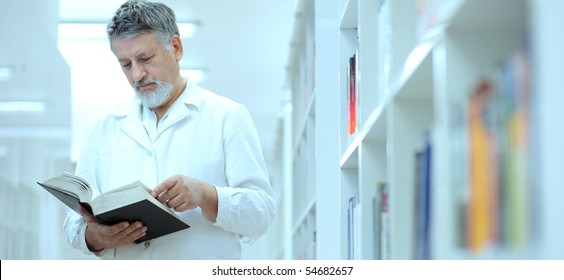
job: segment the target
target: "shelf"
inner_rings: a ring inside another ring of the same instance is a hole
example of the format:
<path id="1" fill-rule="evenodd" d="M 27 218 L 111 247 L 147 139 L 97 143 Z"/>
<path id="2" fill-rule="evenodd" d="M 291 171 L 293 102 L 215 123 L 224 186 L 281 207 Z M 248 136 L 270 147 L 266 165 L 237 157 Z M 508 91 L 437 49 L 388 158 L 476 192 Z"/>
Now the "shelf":
<path id="1" fill-rule="evenodd" d="M 358 168 L 358 150 L 361 143 L 365 141 L 385 140 L 386 134 L 385 122 L 386 123 L 383 107 L 379 107 L 373 110 L 366 122 L 359 131 L 357 135 L 352 142 L 348 147 L 344 154 L 341 158 L 340 163 L 340 168 Z"/>
<path id="2" fill-rule="evenodd" d="M 301 121 L 298 127 L 298 130 L 295 132 L 293 142 L 294 140 L 293 147 L 293 152 L 294 156 L 296 154 L 299 147 L 300 138 L 307 132 L 307 127 L 308 119 L 316 117 L 315 116 L 315 94 L 314 92 L 310 99 L 305 112 L 304 117 Z"/>
<path id="3" fill-rule="evenodd" d="M 341 29 L 346 29 L 357 28 L 358 22 L 358 15 L 357 17 L 358 11 L 358 0 L 347 0 L 347 3 L 346 3 L 341 15 L 340 26 Z"/>
<path id="4" fill-rule="evenodd" d="M 306 204 L 307 206 L 301 212 L 296 220 L 293 228 L 293 232 L 296 233 L 304 222 L 309 214 L 315 211 L 315 206 L 316 200 L 317 199 L 313 198 Z"/>
<path id="5" fill-rule="evenodd" d="M 361 131 L 364 132 L 366 131 L 365 140 L 370 141 L 385 141 L 386 137 L 386 114 L 384 106 L 380 106 L 373 110 L 366 122 Z"/>
<path id="6" fill-rule="evenodd" d="M 525 128 L 533 130 L 528 154 L 512 154 L 517 150 L 507 150 L 503 161 L 494 161 L 499 169 L 523 167 L 520 157 L 526 158 L 527 170 L 515 174 L 539 174 L 538 163 L 553 164 L 559 161 L 557 143 L 549 141 L 557 122 L 554 117 L 548 117 L 547 109 L 557 116 L 556 105 L 548 104 L 546 100 L 555 100 L 563 85 L 555 79 L 559 63 L 548 63 L 544 52 L 552 50 L 552 56 L 558 56 L 563 43 L 552 38 L 558 27 L 545 22 L 546 7 L 564 6 L 556 1 L 498 0 L 433 0 L 430 10 L 417 11 L 419 1 L 367 0 L 330 1 L 315 0 L 316 87 L 321 87 L 313 101 L 317 116 L 308 119 L 315 129 L 304 128 L 309 124 L 300 124 L 300 136 L 315 130 L 315 142 L 300 146 L 313 150 L 314 156 L 295 158 L 299 164 L 315 164 L 315 182 L 300 185 L 315 190 L 315 198 L 308 197 L 296 214 L 292 229 L 306 238 L 316 235 L 316 258 L 346 259 L 350 248 L 361 259 L 387 258 L 394 259 L 496 259 L 563 258 L 564 244 L 553 232 L 564 234 L 562 223 L 553 222 L 562 209 L 554 197 L 563 194 L 558 182 L 564 180 L 555 168 L 542 170 L 550 180 L 528 185 L 529 180 L 514 182 L 504 178 L 503 192 L 487 201 L 492 202 L 515 188 L 526 188 L 528 194 L 538 189 L 547 195 L 525 196 L 524 200 L 514 200 L 514 211 L 493 212 L 489 215 L 513 215 L 514 229 L 529 224 L 527 232 L 516 229 L 521 247 L 512 247 L 498 240 L 487 240 L 479 246 L 469 246 L 467 239 L 477 234 L 462 226 L 475 221 L 471 219 L 469 202 L 481 198 L 470 191 L 470 186 L 475 187 L 477 165 L 468 166 L 476 156 L 476 127 L 468 127 L 481 121 L 482 129 L 484 159 L 494 158 L 495 146 L 490 141 L 500 141 L 510 136 L 498 133 L 511 131 L 512 135 L 521 135 Z M 504 95 L 492 97 L 479 111 L 483 115 L 470 121 L 471 98 L 477 95 L 476 88 L 484 78 L 500 81 L 528 84 L 541 92 L 507 101 L 508 96 L 523 94 L 523 90 L 493 86 Z M 387 218 L 379 215 L 382 209 L 375 208 L 381 200 L 379 187 L 387 185 L 388 223 L 380 223 Z M 501 109 L 517 113 L 508 127 L 496 131 Z M 355 217 L 357 226 L 349 232 L 349 201 L 359 202 Z M 526 51 L 532 56 L 516 61 L 533 68 L 507 68 Z M 350 107 L 355 109 L 357 129 L 353 132 L 349 129 Z M 531 18 L 552 32 L 531 34 L 531 30 L 539 30 L 538 23 L 531 24 Z M 348 77 L 354 77 L 356 96 L 350 95 Z M 489 180 L 487 193 L 496 193 L 495 180 Z M 535 42 L 541 35 L 551 39 L 552 44 Z M 350 72 L 349 58 L 356 57 L 355 72 Z M 533 226 L 539 226 L 537 236 L 526 236 Z M 352 96 L 360 103 L 354 106 L 347 100 Z M 488 224 L 501 227 L 500 220 L 491 220 Z M 541 82 L 553 75 L 551 86 Z M 307 250 L 302 243 L 294 245 L 302 251 Z M 548 217 L 549 222 L 537 220 L 538 216 Z M 510 111 L 517 103 L 522 111 Z M 502 76 L 502 69 L 515 76 Z M 507 186 L 513 182 L 519 186 Z"/>
<path id="7" fill-rule="evenodd" d="M 401 99 L 427 99 L 432 98 L 433 86 L 433 63 L 433 50 L 436 44 L 437 38 L 432 38 L 434 39 L 419 44 L 409 55 L 403 69 L 404 69 L 396 85 L 392 87 L 392 94 Z"/>

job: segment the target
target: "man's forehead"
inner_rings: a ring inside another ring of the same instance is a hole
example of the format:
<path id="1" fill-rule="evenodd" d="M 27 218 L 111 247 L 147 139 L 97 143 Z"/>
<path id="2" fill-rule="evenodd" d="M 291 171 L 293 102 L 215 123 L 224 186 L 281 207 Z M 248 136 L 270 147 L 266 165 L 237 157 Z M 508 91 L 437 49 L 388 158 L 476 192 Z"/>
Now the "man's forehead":
<path id="1" fill-rule="evenodd" d="M 160 44 L 151 34 L 140 34 L 131 38 L 117 38 L 113 39 L 111 44 L 113 52 L 120 60 L 125 59 L 132 56 L 136 57 L 142 55 L 154 52 L 159 48 Z"/>

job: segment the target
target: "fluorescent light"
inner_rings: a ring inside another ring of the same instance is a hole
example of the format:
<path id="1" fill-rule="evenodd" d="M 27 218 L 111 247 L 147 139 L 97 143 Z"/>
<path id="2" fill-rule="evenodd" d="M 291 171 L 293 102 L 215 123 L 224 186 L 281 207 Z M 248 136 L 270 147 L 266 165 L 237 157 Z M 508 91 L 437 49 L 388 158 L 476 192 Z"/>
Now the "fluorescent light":
<path id="1" fill-rule="evenodd" d="M 60 23 L 58 26 L 58 34 L 60 39 L 71 40 L 107 40 L 106 29 L 106 24 L 100 23 Z"/>
<path id="2" fill-rule="evenodd" d="M 45 110 L 45 106 L 44 102 L 28 101 L 3 101 L 5 102 L 0 102 L 0 112 L 24 112 L 37 113 L 44 112 Z"/>
<path id="3" fill-rule="evenodd" d="M 286 102 L 284 106 L 284 112 L 291 113 L 293 110 L 293 106 L 291 102 Z"/>
<path id="4" fill-rule="evenodd" d="M 13 77 L 13 71 L 12 67 L 8 67 L 6 66 L 4 67 L 0 67 L 0 81 L 8 81 L 12 79 Z"/>
<path id="5" fill-rule="evenodd" d="M 185 38 L 189 38 L 194 37 L 196 31 L 198 27 L 198 24 L 196 23 L 189 23 L 185 22 L 183 23 L 177 23 L 177 24 L 179 31 L 180 37 Z"/>
<path id="6" fill-rule="evenodd" d="M 180 71 L 180 75 L 183 77 L 187 77 L 192 81 L 199 83 L 203 81 L 205 77 L 205 71 L 200 69 L 181 69 Z"/>
<path id="7" fill-rule="evenodd" d="M 107 36 L 106 32 L 107 24 L 105 23 L 59 23 L 58 28 L 59 39 L 70 40 L 107 40 Z M 177 23 L 177 24 L 181 38 L 188 38 L 193 37 L 197 29 L 198 23 L 186 22 Z"/>
<path id="8" fill-rule="evenodd" d="M 39 138 L 42 139 L 49 139 L 60 140 L 69 139 L 71 136 L 70 127 L 56 126 L 28 126 L 24 127 L 0 127 L 0 139 L 35 139 Z"/>

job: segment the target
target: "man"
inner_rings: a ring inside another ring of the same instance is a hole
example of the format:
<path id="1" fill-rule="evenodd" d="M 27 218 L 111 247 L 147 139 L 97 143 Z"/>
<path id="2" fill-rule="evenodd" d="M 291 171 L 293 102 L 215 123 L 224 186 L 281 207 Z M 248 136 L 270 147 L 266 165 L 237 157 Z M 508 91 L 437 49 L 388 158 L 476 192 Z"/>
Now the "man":
<path id="1" fill-rule="evenodd" d="M 70 209 L 64 224 L 68 242 L 75 248 L 109 259 L 239 259 L 241 252 L 239 240 L 252 242 L 264 233 L 273 220 L 276 208 L 256 130 L 247 109 L 241 105 L 203 89 L 189 80 L 180 76 L 179 62 L 183 55 L 183 47 L 172 10 L 163 4 L 143 1 L 128 1 L 120 7 L 109 22 L 107 31 L 111 47 L 138 99 L 118 107 L 96 122 L 83 145 L 75 173 L 86 179 L 98 194 L 137 180 L 154 187 L 152 195 L 176 212 L 191 228 L 138 244 L 132 243 L 146 233 L 146 227 L 139 222 L 130 223 L 124 222 L 109 226 L 101 224 L 85 212 L 81 217 Z"/>

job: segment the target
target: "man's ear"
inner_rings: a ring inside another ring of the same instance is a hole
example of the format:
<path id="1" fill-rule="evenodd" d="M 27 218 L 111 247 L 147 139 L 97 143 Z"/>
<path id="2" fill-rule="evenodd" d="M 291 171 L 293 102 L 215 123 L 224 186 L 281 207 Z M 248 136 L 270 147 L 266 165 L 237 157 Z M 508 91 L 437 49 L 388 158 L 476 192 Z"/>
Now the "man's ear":
<path id="1" fill-rule="evenodd" d="M 183 56 L 183 47 L 182 42 L 179 36 L 178 35 L 174 35 L 171 39 L 171 43 L 176 59 L 177 62 L 180 61 Z"/>

